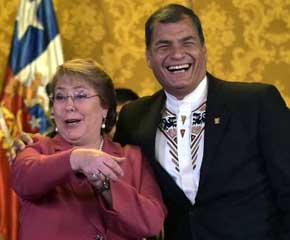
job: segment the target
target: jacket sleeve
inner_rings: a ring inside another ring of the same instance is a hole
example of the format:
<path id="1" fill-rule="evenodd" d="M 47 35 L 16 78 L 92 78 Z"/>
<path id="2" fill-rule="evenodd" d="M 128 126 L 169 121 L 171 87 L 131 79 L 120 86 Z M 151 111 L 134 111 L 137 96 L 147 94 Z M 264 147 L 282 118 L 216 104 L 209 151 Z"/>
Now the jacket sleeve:
<path id="1" fill-rule="evenodd" d="M 130 146 L 126 145 L 125 149 L 127 160 L 124 165 L 125 175 L 122 179 L 111 183 L 111 188 L 113 205 L 112 209 L 107 209 L 103 203 L 104 218 L 106 222 L 107 226 L 114 226 L 114 230 L 126 236 L 143 237 L 157 235 L 161 231 L 165 217 L 167 212 L 162 200 L 161 192 L 156 182 L 152 171 L 148 161 L 141 152 L 139 148 L 135 146 Z"/>
<path id="2" fill-rule="evenodd" d="M 17 154 L 17 158 L 11 167 L 11 178 L 12 186 L 20 198 L 24 199 L 31 200 L 39 198 L 53 189 L 58 185 L 66 181 L 73 174 L 69 161 L 71 150 L 61 151 L 63 152 L 52 154 L 43 154 L 47 149 L 49 142 L 43 140 L 45 139 L 39 138 L 32 146 L 27 146 L 24 150 Z"/>
<path id="3" fill-rule="evenodd" d="M 275 197 L 278 207 L 281 213 L 282 220 L 281 229 L 281 239 L 290 239 L 290 112 L 277 89 L 270 85 L 265 92 L 264 96 L 261 99 L 260 120 L 259 133 L 260 144 L 263 156 L 266 161 L 266 168 Z"/>

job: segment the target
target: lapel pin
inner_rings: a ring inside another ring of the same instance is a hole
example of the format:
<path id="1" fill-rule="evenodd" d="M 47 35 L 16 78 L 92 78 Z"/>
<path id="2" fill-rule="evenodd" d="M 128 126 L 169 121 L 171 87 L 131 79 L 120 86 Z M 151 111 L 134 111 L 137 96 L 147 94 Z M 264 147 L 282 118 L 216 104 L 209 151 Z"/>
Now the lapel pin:
<path id="1" fill-rule="evenodd" d="M 220 117 L 215 117 L 214 120 L 214 124 L 217 125 L 221 123 L 221 121 Z"/>

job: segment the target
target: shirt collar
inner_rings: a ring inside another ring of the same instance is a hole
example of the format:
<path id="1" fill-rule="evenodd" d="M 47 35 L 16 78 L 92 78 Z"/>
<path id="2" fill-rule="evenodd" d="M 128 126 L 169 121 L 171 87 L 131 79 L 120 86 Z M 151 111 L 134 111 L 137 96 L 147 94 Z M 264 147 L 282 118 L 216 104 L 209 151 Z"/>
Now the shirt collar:
<path id="1" fill-rule="evenodd" d="M 194 109 L 197 107 L 206 100 L 207 96 L 207 91 L 208 85 L 207 76 L 205 76 L 199 84 L 192 92 L 187 95 L 181 100 L 178 99 L 164 90 L 164 91 L 166 95 L 166 107 L 171 111 L 175 113 L 176 113 L 181 106 L 187 105 L 190 109 Z"/>

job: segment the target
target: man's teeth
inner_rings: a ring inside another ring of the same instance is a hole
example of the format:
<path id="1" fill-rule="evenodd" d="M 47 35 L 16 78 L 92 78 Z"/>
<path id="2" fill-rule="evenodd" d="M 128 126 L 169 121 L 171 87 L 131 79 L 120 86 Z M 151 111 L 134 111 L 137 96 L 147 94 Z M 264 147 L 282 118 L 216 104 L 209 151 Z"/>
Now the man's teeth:
<path id="1" fill-rule="evenodd" d="M 181 64 L 183 65 L 180 65 L 170 66 L 166 68 L 171 72 L 178 72 L 176 71 L 181 72 L 188 70 L 190 68 L 191 64 Z"/>

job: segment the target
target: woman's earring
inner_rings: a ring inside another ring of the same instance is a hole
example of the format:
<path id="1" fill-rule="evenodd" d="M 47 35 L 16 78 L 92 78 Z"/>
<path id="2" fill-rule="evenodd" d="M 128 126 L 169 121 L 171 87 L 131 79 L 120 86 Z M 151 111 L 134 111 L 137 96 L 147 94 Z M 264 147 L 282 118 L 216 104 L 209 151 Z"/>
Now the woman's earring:
<path id="1" fill-rule="evenodd" d="M 104 129 L 105 129 L 106 125 L 105 122 L 105 118 L 103 118 L 101 128 Z"/>

